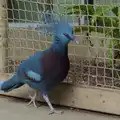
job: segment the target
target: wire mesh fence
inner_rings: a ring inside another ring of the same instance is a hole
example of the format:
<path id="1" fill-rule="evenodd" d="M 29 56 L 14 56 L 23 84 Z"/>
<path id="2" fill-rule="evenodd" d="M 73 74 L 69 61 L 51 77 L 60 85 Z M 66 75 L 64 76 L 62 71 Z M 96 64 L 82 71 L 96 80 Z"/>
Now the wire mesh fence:
<path id="1" fill-rule="evenodd" d="M 3 61 L 5 62 L 4 71 L 5 74 L 13 73 L 18 65 L 23 60 L 28 56 L 39 50 L 43 50 L 50 46 L 52 39 L 51 29 L 48 29 L 48 25 L 52 22 L 53 18 L 58 19 L 60 15 L 64 20 L 68 22 L 73 26 L 73 30 L 76 37 L 79 41 L 79 45 L 71 43 L 69 46 L 69 56 L 71 64 L 71 68 L 68 76 L 66 82 L 77 85 L 85 87 L 92 87 L 105 88 L 120 89 L 120 48 L 120 1 L 118 0 L 9 0 L 7 1 L 3 0 L 7 6 L 5 6 L 4 10 L 7 16 L 6 18 L 1 18 L 8 21 L 7 37 L 8 38 L 6 43 L 4 46 L 5 50 L 5 56 L 2 56 Z M 43 16 L 47 12 L 49 19 L 43 20 Z M 50 16 L 51 12 L 54 16 Z M 3 9 L 3 5 L 2 7 L 0 9 Z"/>

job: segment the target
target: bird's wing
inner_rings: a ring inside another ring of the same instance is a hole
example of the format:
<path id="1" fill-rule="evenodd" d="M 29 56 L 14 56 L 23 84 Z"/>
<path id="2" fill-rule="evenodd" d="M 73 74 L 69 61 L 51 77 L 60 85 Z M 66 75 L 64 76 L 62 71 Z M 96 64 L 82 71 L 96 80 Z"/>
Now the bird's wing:
<path id="1" fill-rule="evenodd" d="M 40 74 L 37 73 L 31 70 L 30 70 L 26 72 L 24 72 L 26 78 L 31 81 L 34 82 L 40 82 L 41 81 L 41 77 Z"/>

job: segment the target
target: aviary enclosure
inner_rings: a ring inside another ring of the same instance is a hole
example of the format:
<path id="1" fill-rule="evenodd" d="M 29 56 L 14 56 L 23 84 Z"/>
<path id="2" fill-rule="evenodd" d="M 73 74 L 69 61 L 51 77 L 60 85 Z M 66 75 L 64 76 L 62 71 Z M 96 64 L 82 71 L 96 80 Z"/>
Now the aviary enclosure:
<path id="1" fill-rule="evenodd" d="M 52 34 L 51 29 L 48 24 L 43 21 L 43 17 L 47 12 L 48 16 L 53 15 L 55 19 L 59 19 L 61 15 L 63 19 L 70 23 L 73 27 L 73 31 L 75 35 L 79 42 L 77 45 L 72 42 L 69 46 L 69 56 L 71 64 L 71 68 L 68 76 L 64 82 L 51 94 L 51 99 L 54 95 L 55 99 L 52 103 L 68 106 L 98 111 L 116 114 L 120 114 L 120 1 L 118 0 L 0 0 L 0 73 L 0 79 L 7 79 L 15 70 L 18 64 L 24 60 L 27 57 L 37 51 L 45 49 L 51 44 L 52 38 Z M 28 94 L 26 90 L 30 88 L 24 87 L 9 93 L 0 93 L 12 96 L 22 97 L 26 98 Z M 38 97 L 38 101 L 42 99 Z M 59 98 L 58 95 L 58 91 L 59 93 Z"/>

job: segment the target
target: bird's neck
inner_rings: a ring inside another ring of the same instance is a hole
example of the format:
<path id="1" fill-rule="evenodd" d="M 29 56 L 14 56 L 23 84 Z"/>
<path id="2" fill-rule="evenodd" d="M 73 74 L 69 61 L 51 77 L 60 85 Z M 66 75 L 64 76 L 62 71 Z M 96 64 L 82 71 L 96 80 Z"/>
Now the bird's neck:
<path id="1" fill-rule="evenodd" d="M 61 53 L 63 55 L 68 55 L 68 44 L 65 44 L 60 41 L 55 40 L 52 45 L 51 48 L 53 51 Z"/>

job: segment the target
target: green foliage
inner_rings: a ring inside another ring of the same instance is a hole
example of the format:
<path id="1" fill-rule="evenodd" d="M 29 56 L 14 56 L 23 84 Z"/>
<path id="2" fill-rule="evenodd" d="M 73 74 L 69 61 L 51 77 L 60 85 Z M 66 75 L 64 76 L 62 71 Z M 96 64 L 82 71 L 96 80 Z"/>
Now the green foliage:
<path id="1" fill-rule="evenodd" d="M 67 13 L 68 15 L 73 14 L 74 14 L 81 15 L 79 14 L 84 15 L 93 15 L 94 13 L 94 9 L 92 5 L 86 5 L 88 6 L 84 5 L 75 5 L 67 8 Z M 65 9 L 65 11 L 66 11 L 66 10 Z"/>
<path id="2" fill-rule="evenodd" d="M 79 32 L 78 31 L 78 27 L 80 31 L 81 30 L 85 31 L 89 29 L 89 32 L 98 32 L 105 33 L 105 35 L 111 35 L 109 36 L 113 35 L 113 37 L 118 38 L 120 37 L 119 31 L 117 27 L 119 26 L 119 19 L 118 15 L 119 11 L 119 7 L 111 6 L 109 5 L 105 6 L 101 6 L 85 5 L 73 5 L 75 6 L 71 6 L 65 9 L 65 12 L 66 10 L 68 15 L 74 14 L 78 16 L 76 17 L 84 16 L 82 15 L 87 16 L 88 16 L 89 20 L 89 26 L 80 26 L 75 28 L 75 31 Z M 97 29 L 93 28 L 97 26 Z M 112 29 L 113 33 L 112 35 L 111 30 Z M 111 28 L 109 28 L 110 26 Z M 105 28 L 102 28 L 103 27 Z M 103 30 L 104 29 L 106 30 Z"/>
<path id="3" fill-rule="evenodd" d="M 74 14 L 75 15 L 79 18 L 81 16 L 87 16 L 89 22 L 88 25 L 83 25 L 77 26 L 74 28 L 75 32 L 88 31 L 88 33 L 94 32 L 98 32 L 104 34 L 107 38 L 108 36 L 114 39 L 110 42 L 109 46 L 108 53 L 107 57 L 112 60 L 108 61 L 111 65 L 113 57 L 113 48 L 115 48 L 120 49 L 120 43 L 118 39 L 120 39 L 120 17 L 120 13 L 119 8 L 120 6 L 104 5 L 99 6 L 97 5 L 74 5 L 64 9 L 66 10 L 68 15 Z M 120 55 L 119 58 L 120 60 Z"/>

